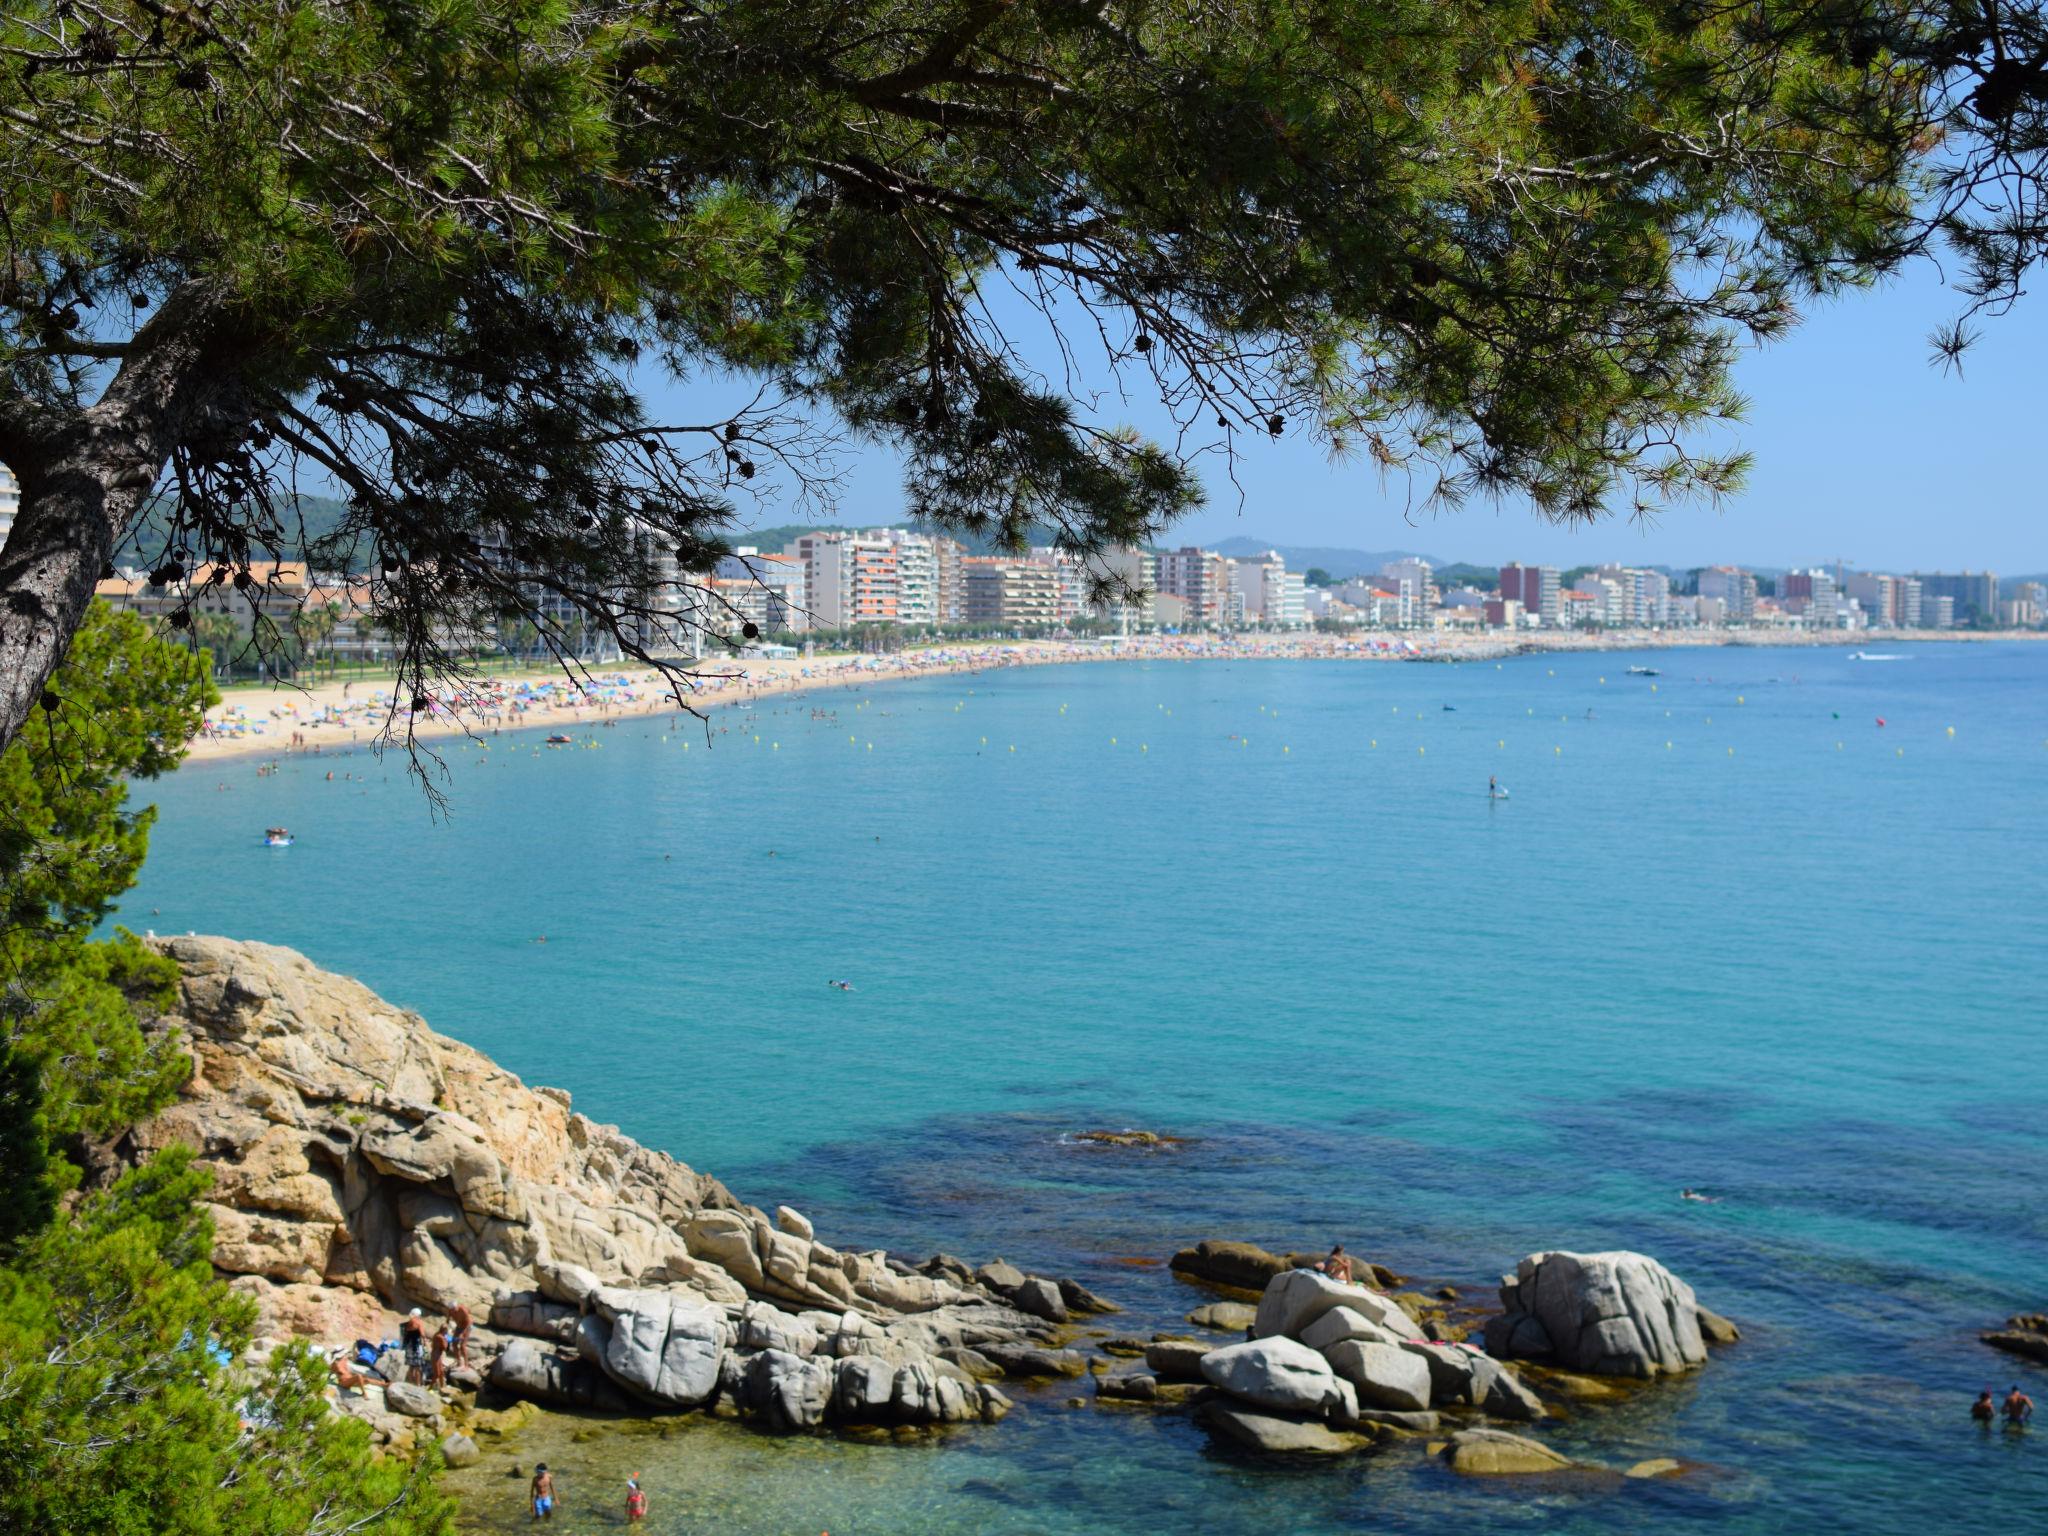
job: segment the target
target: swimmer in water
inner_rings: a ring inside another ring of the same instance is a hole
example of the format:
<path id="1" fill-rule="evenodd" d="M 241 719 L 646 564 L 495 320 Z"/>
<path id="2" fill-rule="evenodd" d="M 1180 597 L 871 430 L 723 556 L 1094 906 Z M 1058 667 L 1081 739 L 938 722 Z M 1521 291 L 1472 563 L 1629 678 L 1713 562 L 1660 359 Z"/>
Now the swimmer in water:
<path id="1" fill-rule="evenodd" d="M 1681 1189 L 1680 1198 L 1685 1201 L 1699 1203 L 1718 1203 L 1717 1197 L 1711 1197 L 1690 1188 Z"/>

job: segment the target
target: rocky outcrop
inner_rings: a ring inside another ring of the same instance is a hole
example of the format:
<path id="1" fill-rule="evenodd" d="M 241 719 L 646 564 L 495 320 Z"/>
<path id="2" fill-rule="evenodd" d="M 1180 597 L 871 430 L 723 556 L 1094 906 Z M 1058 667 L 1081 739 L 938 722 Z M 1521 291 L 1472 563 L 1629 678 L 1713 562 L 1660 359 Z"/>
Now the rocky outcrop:
<path id="1" fill-rule="evenodd" d="M 1501 1363 L 1469 1344 L 1418 1338 L 1418 1326 L 1397 1300 L 1366 1287 L 1338 1282 L 1311 1270 L 1287 1269 L 1270 1280 L 1254 1314 L 1251 1340 L 1218 1348 L 1182 1341 L 1158 1340 L 1146 1352 L 1146 1367 L 1165 1380 L 1194 1367 L 1227 1404 L 1206 1407 L 1199 1418 L 1220 1436 L 1252 1448 L 1327 1453 L 1372 1442 L 1352 1433 L 1364 1426 L 1386 1435 L 1434 1430 L 1439 1410 L 1524 1422 L 1544 1417 L 1542 1403 Z"/>
<path id="2" fill-rule="evenodd" d="M 1700 1329 L 1698 1303 L 1691 1288 L 1647 1256 L 1623 1251 L 1589 1254 L 1555 1251 L 1528 1255 L 1502 1283 L 1503 1313 L 1485 1325 L 1486 1350 L 1499 1357 L 1540 1359 L 1581 1373 L 1644 1378 L 1696 1368 L 1708 1358 Z"/>
<path id="3" fill-rule="evenodd" d="M 2037 1313 L 2016 1315 L 2008 1319 L 2004 1329 L 1986 1333 L 1980 1336 L 1983 1343 L 2037 1363 L 2048 1364 L 2048 1314 Z"/>
<path id="4" fill-rule="evenodd" d="M 950 1424 L 999 1420 L 1009 1399 L 958 1361 L 972 1357 L 983 1374 L 1080 1374 L 1086 1365 L 1049 1332 L 1077 1312 L 1113 1310 L 1076 1283 L 993 1265 L 986 1284 L 955 1260 L 915 1270 L 881 1252 L 829 1247 L 799 1210 L 745 1207 L 722 1184 L 573 1111 L 567 1092 L 528 1086 L 478 1053 L 288 949 L 190 936 L 156 942 L 181 968 L 177 1007 L 152 1027 L 177 1031 L 193 1062 L 181 1101 L 132 1131 L 117 1150 L 130 1161 L 184 1143 L 213 1174 L 214 1266 L 259 1304 L 269 1334 L 310 1334 L 328 1346 L 396 1336 L 396 1313 L 415 1306 L 441 1316 L 465 1306 L 479 1326 L 473 1347 L 492 1389 L 530 1401 L 604 1411 L 679 1410 L 721 1403 L 778 1431 L 808 1430 L 827 1423 Z M 440 1393 L 397 1383 L 404 1365 L 391 1354 L 382 1369 L 394 1381 L 344 1396 L 347 1409 L 395 1426 L 407 1416 L 438 1423 Z M 379 1430 L 389 1443 L 420 1443 L 408 1429 Z"/>

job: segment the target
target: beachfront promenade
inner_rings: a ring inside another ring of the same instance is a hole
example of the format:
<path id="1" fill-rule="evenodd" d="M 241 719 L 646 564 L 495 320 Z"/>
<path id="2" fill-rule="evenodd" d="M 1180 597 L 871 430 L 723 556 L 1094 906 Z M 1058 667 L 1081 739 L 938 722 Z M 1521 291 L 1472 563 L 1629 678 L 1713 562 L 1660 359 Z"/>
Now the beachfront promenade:
<path id="1" fill-rule="evenodd" d="M 600 668 L 571 681 L 559 671 L 478 679 L 468 689 L 437 688 L 416 715 L 391 685 L 364 681 L 238 690 L 208 712 L 206 726 L 190 747 L 191 761 L 368 746 L 377 742 L 527 728 L 575 729 L 619 718 L 748 704 L 772 696 L 1011 667 L 1107 661 L 1324 660 L 1459 662 L 1493 660 L 1531 652 L 1608 651 L 1748 645 L 1848 645 L 1868 649 L 1907 641 L 2048 640 L 2038 631 L 1823 632 L 1814 634 L 1705 629 L 1648 631 L 1538 631 L 1515 635 L 1446 633 L 1145 635 L 1118 640 L 983 641 L 909 649 L 889 654 L 770 658 L 703 658 L 675 683 L 649 669 Z"/>

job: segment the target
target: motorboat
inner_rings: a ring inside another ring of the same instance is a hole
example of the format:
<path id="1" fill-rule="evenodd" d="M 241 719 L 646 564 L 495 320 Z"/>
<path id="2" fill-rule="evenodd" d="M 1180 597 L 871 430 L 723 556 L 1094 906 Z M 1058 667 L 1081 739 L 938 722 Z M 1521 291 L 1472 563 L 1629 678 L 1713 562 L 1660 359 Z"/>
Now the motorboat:
<path id="1" fill-rule="evenodd" d="M 565 746 L 573 744 L 573 738 L 566 734 L 555 733 L 545 737 L 545 744 L 551 746 Z"/>
<path id="2" fill-rule="evenodd" d="M 288 829 L 283 827 L 273 827 L 265 830 L 264 845 L 270 847 L 288 847 L 294 845 L 295 839 Z"/>
<path id="3" fill-rule="evenodd" d="M 1627 670 L 1629 675 L 1655 677 L 1662 675 L 1659 669 L 1646 666 L 1630 666 Z"/>

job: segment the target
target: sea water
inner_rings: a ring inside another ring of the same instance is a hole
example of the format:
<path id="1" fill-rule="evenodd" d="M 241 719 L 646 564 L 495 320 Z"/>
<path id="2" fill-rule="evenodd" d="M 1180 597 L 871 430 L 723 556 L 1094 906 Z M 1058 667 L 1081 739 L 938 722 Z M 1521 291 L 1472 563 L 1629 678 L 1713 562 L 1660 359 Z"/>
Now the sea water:
<path id="1" fill-rule="evenodd" d="M 1352 1251 L 1473 1300 L 1531 1250 L 1630 1247 L 1660 1258 L 1745 1333 L 1698 1374 L 1578 1410 L 1542 1433 L 1565 1453 L 1612 1469 L 1664 1455 L 1689 1464 L 1676 1479 L 1461 1482 L 1413 1449 L 1302 1469 L 1218 1450 L 1185 1418 L 1066 1405 L 1074 1386 L 1024 1396 L 1010 1421 L 914 1448 L 776 1440 L 710 1424 L 655 1439 L 553 1427 L 457 1478 L 477 1531 L 525 1523 L 516 1463 L 550 1460 L 572 1518 L 616 1522 L 628 1470 L 649 1481 L 655 1532 L 1521 1531 L 2025 1528 L 2048 1514 L 2048 1434 L 1980 1433 L 1966 1415 L 1976 1390 L 2044 1375 L 1977 1343 L 1977 1331 L 2048 1303 L 2048 817 L 2048 646 L 1896 646 L 1901 661 L 1857 661 L 1842 650 L 1722 648 L 1443 665 L 1276 661 L 1073 664 L 841 689 L 693 719 L 628 719 L 551 750 L 533 732 L 443 744 L 449 813 L 438 819 L 393 754 L 199 764 L 143 791 L 163 808 L 148 869 L 120 914 L 136 930 L 219 932 L 294 946 L 762 1204 L 794 1203 L 837 1245 L 992 1258 L 1075 1277 L 1129 1309 L 1112 1326 L 1145 1337 L 1205 1299 L 1161 1262 L 1203 1236 Z M 1073 1132 L 1132 1126 L 1192 1138 L 1170 1152 L 1075 1144 Z M 259 846 L 282 823 L 296 846 Z"/>

